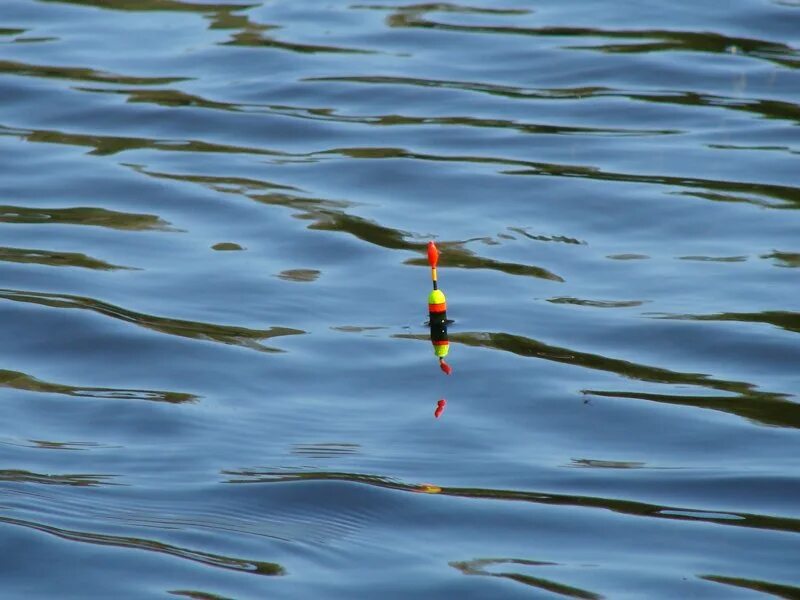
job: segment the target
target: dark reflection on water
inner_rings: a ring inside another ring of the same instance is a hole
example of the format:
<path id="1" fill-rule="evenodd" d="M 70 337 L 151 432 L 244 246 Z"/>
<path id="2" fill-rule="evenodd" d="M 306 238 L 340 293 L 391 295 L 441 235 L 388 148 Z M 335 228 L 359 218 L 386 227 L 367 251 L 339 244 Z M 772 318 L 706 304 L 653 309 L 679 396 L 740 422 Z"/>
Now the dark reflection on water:
<path id="1" fill-rule="evenodd" d="M 470 33 L 560 37 L 569 38 L 604 38 L 634 40 L 656 40 L 623 44 L 580 45 L 567 47 L 573 49 L 589 49 L 612 53 L 642 53 L 660 51 L 679 51 L 721 53 L 738 52 L 778 63 L 782 66 L 797 68 L 800 64 L 797 51 L 789 45 L 756 39 L 727 36 L 711 32 L 700 32 L 651 29 L 603 29 L 555 26 L 535 28 L 487 25 L 466 25 L 438 22 L 424 17 L 429 13 L 443 12 L 514 16 L 528 14 L 528 10 L 503 10 L 483 9 L 444 3 L 431 3 L 400 6 L 363 5 L 357 8 L 379 9 L 396 11 L 387 18 L 387 24 L 392 27 L 407 28 L 423 28 Z"/>
<path id="2" fill-rule="evenodd" d="M 599 390 L 583 390 L 584 394 L 609 398 L 626 398 L 701 408 L 706 408 L 710 410 L 718 410 L 749 419 L 756 423 L 778 427 L 800 427 L 800 404 L 782 400 L 777 394 L 774 398 L 766 395 L 752 393 L 741 396 L 697 396 L 673 394 L 654 394 L 646 392 L 634 392 Z"/>
<path id="3" fill-rule="evenodd" d="M 630 308 L 640 306 L 645 302 L 643 301 L 634 300 L 628 301 L 615 301 L 593 300 L 568 297 L 557 297 L 548 299 L 547 301 L 556 304 L 566 304 L 590 307 L 595 308 Z"/>
<path id="4" fill-rule="evenodd" d="M 181 403 L 198 401 L 198 397 L 192 394 L 167 391 L 145 390 L 99 387 L 81 387 L 42 381 L 30 375 L 21 372 L 5 370 L 0 370 L 0 387 L 51 394 L 57 394 L 78 397 L 143 400 L 173 403 Z"/>
<path id="5" fill-rule="evenodd" d="M 116 0 L 112 3 L 107 0 L 41 0 L 45 2 L 63 4 L 71 4 L 79 6 L 86 6 L 112 10 L 133 11 L 154 11 L 187 12 L 202 14 L 211 14 L 215 15 L 222 14 L 228 15 L 236 11 L 245 10 L 254 6 L 253 4 L 239 3 L 241 4 L 223 3 L 185 2 L 181 0 Z"/>
<path id="6" fill-rule="evenodd" d="M 0 441 L 0 443 L 11 446 L 26 447 L 41 449 L 54 450 L 79 451 L 95 448 L 103 448 L 103 445 L 93 442 L 61 442 L 45 440 L 27 440 L 26 443 L 18 441 Z"/>
<path id="7" fill-rule="evenodd" d="M 90 298 L 70 295 L 0 289 L 0 298 L 17 302 L 30 303 L 61 309 L 67 308 L 88 310 L 102 315 L 127 322 L 165 334 L 242 346 L 263 352 L 282 352 L 282 350 L 260 344 L 261 340 L 284 336 L 305 334 L 305 331 L 284 327 L 273 327 L 267 330 L 255 330 L 242 327 L 173 319 L 140 313 Z"/>
<path id="8" fill-rule="evenodd" d="M 800 105 L 788 102 L 763 99 L 745 100 L 691 92 L 682 92 L 662 95 L 636 95 L 637 99 L 644 101 L 651 102 L 704 107 L 721 107 L 732 110 L 749 112 L 767 118 L 800 122 Z"/>
<path id="9" fill-rule="evenodd" d="M 423 236 L 409 232 L 390 228 L 370 220 L 349 214 L 343 210 L 349 204 L 344 202 L 310 198 L 282 192 L 253 193 L 262 190 L 294 190 L 295 188 L 269 182 L 238 178 L 159 173 L 151 172 L 137 167 L 138 171 L 154 177 L 199 183 L 220 192 L 244 195 L 258 202 L 287 207 L 299 211 L 295 216 L 301 219 L 312 221 L 308 229 L 349 233 L 359 239 L 380 247 L 397 250 L 408 250 L 420 253 L 423 257 L 405 260 L 406 264 L 428 266 L 425 256 L 427 241 L 413 241 Z M 459 241 L 442 241 L 437 243 L 442 250 L 441 266 L 468 269 L 491 269 L 509 274 L 536 277 L 561 282 L 562 278 L 546 269 L 537 266 L 504 262 L 478 256 L 464 245 L 474 240 Z M 373 149 L 368 155 L 379 154 L 381 149 Z"/>
<path id="10" fill-rule="evenodd" d="M 727 321 L 757 323 L 762 323 L 771 325 L 792 332 L 800 332 L 800 313 L 796 312 L 780 311 L 764 311 L 759 313 L 725 313 L 705 315 L 667 315 L 659 316 L 659 318 L 678 320 L 697 321 Z"/>
<path id="11" fill-rule="evenodd" d="M 761 258 L 771 258 L 775 260 L 775 264 L 776 266 L 792 268 L 800 267 L 800 253 L 786 252 L 780 252 L 776 251 L 770 254 L 764 255 Z"/>
<path id="12" fill-rule="evenodd" d="M 422 126 L 439 127 L 444 126 L 506 129 L 529 134 L 569 135 L 636 136 L 665 135 L 681 133 L 676 130 L 661 130 L 614 128 L 576 127 L 521 122 L 499 119 L 482 119 L 468 116 L 448 117 L 417 117 L 399 114 L 377 115 L 352 115 L 340 114 L 335 108 L 313 108 L 276 105 L 233 103 L 221 102 L 176 90 L 132 89 L 114 89 L 82 87 L 75 88 L 84 92 L 125 95 L 130 103 L 148 103 L 168 107 L 190 107 L 244 113 L 258 113 L 316 121 L 360 124 L 374 126 Z"/>
<path id="13" fill-rule="evenodd" d="M 685 260 L 705 262 L 735 263 L 739 262 L 743 262 L 747 260 L 747 257 L 743 256 L 723 257 L 699 256 L 682 256 L 677 258 L 680 260 Z"/>
<path id="14" fill-rule="evenodd" d="M 715 379 L 703 374 L 674 372 L 626 361 L 549 346 L 531 339 L 499 333 L 459 333 L 451 336 L 451 341 L 473 346 L 488 347 L 511 352 L 515 354 L 612 372 L 627 378 L 656 383 L 676 385 L 690 385 L 733 393 L 735 396 L 712 396 L 705 394 L 673 394 L 632 391 L 615 391 L 591 389 L 585 389 L 581 392 L 588 396 L 635 399 L 721 411 L 740 416 L 760 424 L 783 427 L 800 428 L 800 405 L 787 399 L 791 394 L 759 391 L 753 384 Z M 424 339 L 424 335 L 396 334 L 398 338 Z"/>
<path id="15" fill-rule="evenodd" d="M 226 481 L 231 484 L 280 483 L 296 481 L 345 481 L 407 492 L 436 494 L 466 498 L 488 500 L 505 500 L 553 505 L 603 509 L 627 515 L 659 519 L 697 521 L 735 527 L 742 527 L 800 533 L 800 520 L 796 519 L 757 514 L 702 510 L 657 505 L 614 498 L 557 494 L 542 492 L 436 486 L 429 484 L 409 484 L 381 476 L 354 473 L 301 471 L 297 472 L 246 470 L 224 471 L 223 474 L 232 477 Z"/>
<path id="16" fill-rule="evenodd" d="M 334 82 L 345 83 L 408 86 L 439 89 L 449 89 L 486 94 L 514 99 L 547 100 L 577 100 L 604 95 L 615 90 L 609 88 L 593 86 L 583 87 L 551 88 L 532 88 L 495 84 L 487 82 L 436 79 L 412 77 L 372 75 L 368 76 L 308 77 L 307 81 Z"/>
<path id="17" fill-rule="evenodd" d="M 211 593 L 194 590 L 170 590 L 169 593 L 176 596 L 180 596 L 190 598 L 196 600 L 230 600 L 230 598 Z"/>
<path id="18" fill-rule="evenodd" d="M 90 147 L 94 149 L 89 154 L 100 156 L 111 156 L 125 151 L 147 149 L 160 150 L 172 152 L 234 153 L 277 155 L 282 154 L 260 149 L 229 145 L 210 143 L 198 140 L 182 140 L 178 141 L 101 135 L 68 133 L 55 130 L 20 130 L 0 125 L 0 135 L 23 137 L 27 142 Z"/>
<path id="19" fill-rule="evenodd" d="M 491 348 L 508 352 L 521 356 L 535 358 L 615 373 L 625 378 L 661 384 L 692 386 L 728 392 L 734 396 L 719 396 L 682 394 L 663 394 L 646 392 L 616 391 L 586 389 L 581 392 L 586 395 L 637 399 L 723 411 L 767 425 L 796 428 L 800 427 L 800 405 L 788 399 L 792 394 L 757 390 L 757 386 L 747 382 L 722 380 L 698 373 L 684 373 L 559 347 L 551 346 L 529 338 L 510 334 L 485 332 L 475 333 L 464 332 L 451 334 L 450 341 L 470 346 Z M 397 334 L 393 337 L 405 339 L 427 339 L 421 334 Z"/>
<path id="20" fill-rule="evenodd" d="M 96 207 L 55 208 L 33 208 L 7 205 L 0 207 L 0 223 L 79 225 L 95 226 L 121 230 L 144 231 L 172 231 L 170 224 L 155 215 L 127 213 Z"/>
<path id="21" fill-rule="evenodd" d="M 293 43 L 276 39 L 271 36 L 264 35 L 264 31 L 277 28 L 275 26 L 261 25 L 252 25 L 245 30 L 234 35 L 232 39 L 223 44 L 233 46 L 275 48 L 294 52 L 314 54 L 319 53 L 350 54 L 370 54 L 370 51 L 361 49 L 322 45 Z"/>
<path id="22" fill-rule="evenodd" d="M 401 158 L 439 162 L 463 162 L 525 168 L 501 171 L 507 175 L 543 175 L 609 181 L 654 184 L 688 189 L 679 193 L 718 202 L 744 202 L 767 208 L 795 208 L 800 205 L 800 187 L 767 184 L 743 181 L 723 181 L 707 179 L 606 172 L 594 167 L 533 162 L 481 156 L 453 156 L 433 155 L 410 152 L 399 148 L 341 148 L 312 154 L 294 156 L 308 160 L 333 154 L 356 158 Z M 17 131 L 0 125 L 0 135 L 19 135 L 32 142 L 58 143 L 94 147 L 92 154 L 109 155 L 131 150 L 144 148 L 183 152 L 239 153 L 289 157 L 294 155 L 264 149 L 210 143 L 197 140 L 187 140 L 176 142 L 165 140 L 70 134 L 56 131 Z M 152 174 L 181 179 L 181 175 Z"/>
<path id="23" fill-rule="evenodd" d="M 146 539 L 102 534 L 64 529 L 30 521 L 0 516 L 0 523 L 19 526 L 32 529 L 58 537 L 66 540 L 91 544 L 150 551 L 185 559 L 209 566 L 261 575 L 273 576 L 286 574 L 284 568 L 279 564 L 268 562 L 247 560 L 203 552 Z"/>
<path id="24" fill-rule="evenodd" d="M 583 393 L 592 396 L 616 398 L 627 398 L 694 407 L 721 411 L 740 416 L 759 424 L 782 427 L 800 428 L 800 405 L 787 401 L 783 401 L 778 397 L 771 397 L 759 394 L 750 394 L 737 397 L 721 397 L 698 395 L 659 394 L 655 393 L 622 391 L 592 390 L 586 389 Z"/>
<path id="25" fill-rule="evenodd" d="M 131 270 L 132 267 L 114 265 L 81 253 L 69 252 L 59 252 L 46 250 L 0 247 L 0 261 L 23 263 L 29 263 L 52 266 L 65 266 L 108 271 L 119 270 Z"/>
<path id="26" fill-rule="evenodd" d="M 614 461 L 591 459 L 572 459 L 572 463 L 569 466 L 585 468 L 619 469 L 634 469 L 644 467 L 644 463 L 633 461 Z"/>
<path id="27" fill-rule="evenodd" d="M 250 107 L 231 103 L 217 102 L 178 90 L 150 89 L 115 89 L 80 87 L 80 91 L 93 93 L 123 95 L 127 97 L 127 101 L 133 103 L 151 103 L 166 107 L 194 107 L 235 112 L 245 111 Z"/>
<path id="28" fill-rule="evenodd" d="M 517 227 L 509 227 L 509 231 L 516 233 L 534 241 L 555 242 L 578 245 L 586 245 L 585 241 L 561 235 L 541 235 L 529 233 L 525 228 Z"/>
<path id="29" fill-rule="evenodd" d="M 21 63 L 10 61 L 0 60 L 0 74 L 9 74 L 41 78 L 47 78 L 64 79 L 72 81 L 85 81 L 131 85 L 161 85 L 185 80 L 187 78 L 175 77 L 165 77 L 159 78 L 141 77 L 99 72 L 91 68 L 79 67 L 67 67 Z"/>
<path id="30" fill-rule="evenodd" d="M 713 201 L 730 202 L 745 202 L 768 208 L 795 208 L 800 206 L 800 188 L 733 181 L 733 182 L 702 179 L 641 175 L 607 172 L 603 172 L 591 167 L 577 167 L 565 165 L 536 165 L 532 171 L 509 171 L 508 174 L 523 175 L 556 175 L 564 177 L 575 177 L 609 181 L 633 182 L 664 185 L 691 189 L 681 193 Z M 724 193 L 709 193 L 695 190 L 717 190 Z M 776 205 L 775 200 L 781 202 Z"/>
<path id="31" fill-rule="evenodd" d="M 109 485 L 114 485 L 113 482 L 106 481 L 114 476 L 106 475 L 74 474 L 66 474 L 62 475 L 52 474 L 41 474 L 18 470 L 0 470 L 0 482 L 33 483 L 51 485 L 86 486 Z"/>
<path id="32" fill-rule="evenodd" d="M 360 448 L 359 444 L 346 443 L 318 443 L 316 444 L 299 444 L 293 447 L 292 454 L 314 458 L 327 458 L 350 454 L 359 454 Z"/>
<path id="33" fill-rule="evenodd" d="M 768 400 L 780 400 L 786 394 L 757 391 L 753 385 L 746 382 L 719 380 L 697 373 L 682 373 L 636 363 L 549 345 L 527 337 L 504 333 L 485 332 L 473 333 L 455 333 L 450 339 L 467 345 L 492 348 L 509 352 L 522 356 L 578 365 L 582 367 L 612 372 L 629 378 L 656 383 L 675 384 L 686 384 L 735 393 L 739 395 Z M 400 334 L 396 337 L 413 337 Z"/>
<path id="34" fill-rule="evenodd" d="M 501 174 L 512 175 L 555 176 L 560 177 L 662 185 L 689 189 L 679 193 L 719 202 L 744 202 L 767 208 L 797 208 L 800 204 L 800 187 L 765 184 L 743 181 L 722 181 L 709 179 L 607 172 L 592 166 L 543 163 L 482 156 L 454 156 L 432 155 L 408 152 L 398 148 L 376 148 L 371 149 L 341 149 L 328 151 L 359 158 L 406 158 L 418 160 L 440 162 L 461 162 L 503 165 L 511 167 L 528 167 L 526 169 L 503 170 Z M 714 194 L 703 190 L 713 190 Z"/>
<path id="35" fill-rule="evenodd" d="M 753 113 L 768 118 L 798 121 L 800 106 L 791 102 L 762 99 L 746 99 L 685 91 L 674 91 L 668 94 L 648 94 L 636 93 L 604 87 L 557 88 L 531 88 L 489 84 L 482 82 L 412 78 L 408 77 L 363 76 L 313 77 L 306 79 L 311 82 L 316 81 L 361 84 L 412 86 L 417 87 L 459 90 L 504 97 L 519 100 L 555 100 L 570 101 L 597 98 L 621 98 L 634 101 L 702 107 L 709 107 Z M 627 131 L 640 135 L 677 134 L 686 132 L 673 129 L 631 130 L 621 129 L 606 131 L 606 133 L 623 133 Z M 562 133 L 570 133 L 569 128 Z"/>
<path id="36" fill-rule="evenodd" d="M 572 598 L 577 598 L 589 600 L 598 600 L 603 597 L 592 592 L 539 577 L 513 572 L 492 572 L 487 569 L 494 566 L 529 567 L 554 566 L 556 563 L 535 561 L 523 559 L 498 558 L 478 559 L 467 561 L 454 561 L 449 564 L 466 575 L 479 575 L 504 578 L 560 595 Z"/>
<path id="37" fill-rule="evenodd" d="M 285 270 L 277 275 L 282 279 L 298 282 L 312 282 L 316 280 L 320 273 L 318 270 L 312 269 L 288 269 L 290 270 Z"/>
<path id="38" fill-rule="evenodd" d="M 699 575 L 701 579 L 739 588 L 751 590 L 772 596 L 792 600 L 800 597 L 800 587 L 790 586 L 764 581 L 717 575 Z"/>
<path id="39" fill-rule="evenodd" d="M 337 46 L 298 43 L 279 40 L 265 32 L 280 29 L 280 25 L 263 24 L 252 21 L 245 15 L 234 14 L 252 8 L 256 4 L 232 4 L 196 3 L 167 0 L 123 0 L 111 4 L 102 0 L 42 0 L 46 2 L 65 3 L 117 10 L 134 11 L 153 11 L 186 12 L 198 13 L 210 20 L 209 28 L 217 30 L 238 30 L 228 41 L 222 43 L 222 45 L 261 48 L 270 48 L 301 53 L 369 54 L 371 51 Z"/>

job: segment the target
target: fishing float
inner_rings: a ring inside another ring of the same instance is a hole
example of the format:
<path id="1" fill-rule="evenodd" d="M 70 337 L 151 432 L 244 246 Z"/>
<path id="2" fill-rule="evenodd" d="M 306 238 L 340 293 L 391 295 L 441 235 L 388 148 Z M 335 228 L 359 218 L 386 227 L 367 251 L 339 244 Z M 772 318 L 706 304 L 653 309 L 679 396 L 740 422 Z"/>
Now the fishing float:
<path id="1" fill-rule="evenodd" d="M 437 268 L 439 257 L 439 252 L 434 242 L 430 241 L 427 246 L 428 261 L 431 267 L 431 275 L 433 288 L 428 297 L 430 335 L 435 355 L 438 357 L 441 370 L 448 375 L 452 373 L 452 368 L 444 359 L 449 353 L 449 342 L 447 330 L 446 299 L 445 294 L 438 288 L 438 279 Z"/>

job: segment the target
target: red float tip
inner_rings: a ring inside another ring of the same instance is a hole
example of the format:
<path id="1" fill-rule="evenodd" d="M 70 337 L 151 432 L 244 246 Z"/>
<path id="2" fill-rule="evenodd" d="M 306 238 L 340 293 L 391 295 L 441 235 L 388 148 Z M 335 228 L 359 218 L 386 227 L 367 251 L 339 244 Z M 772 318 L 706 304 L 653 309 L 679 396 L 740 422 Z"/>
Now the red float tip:
<path id="1" fill-rule="evenodd" d="M 430 241 L 427 246 L 428 261 L 431 267 L 434 268 L 438 265 L 439 253 L 438 249 L 433 241 Z"/>
<path id="2" fill-rule="evenodd" d="M 452 367 L 448 364 L 442 359 L 440 359 L 440 367 L 443 372 L 449 376 L 452 372 Z"/>

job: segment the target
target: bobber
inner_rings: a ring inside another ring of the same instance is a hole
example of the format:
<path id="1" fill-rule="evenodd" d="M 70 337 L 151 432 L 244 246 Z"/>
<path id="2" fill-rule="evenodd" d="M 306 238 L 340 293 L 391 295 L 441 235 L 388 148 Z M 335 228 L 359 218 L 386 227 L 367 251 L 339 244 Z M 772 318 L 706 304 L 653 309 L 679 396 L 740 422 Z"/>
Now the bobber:
<path id="1" fill-rule="evenodd" d="M 432 240 L 427 247 L 428 261 L 431 267 L 433 289 L 428 297 L 429 321 L 431 340 L 435 354 L 439 360 L 442 371 L 448 375 L 452 373 L 452 368 L 444 360 L 449 351 L 449 344 L 447 328 L 446 299 L 445 295 L 438 287 L 437 267 L 439 255 L 438 249 Z"/>

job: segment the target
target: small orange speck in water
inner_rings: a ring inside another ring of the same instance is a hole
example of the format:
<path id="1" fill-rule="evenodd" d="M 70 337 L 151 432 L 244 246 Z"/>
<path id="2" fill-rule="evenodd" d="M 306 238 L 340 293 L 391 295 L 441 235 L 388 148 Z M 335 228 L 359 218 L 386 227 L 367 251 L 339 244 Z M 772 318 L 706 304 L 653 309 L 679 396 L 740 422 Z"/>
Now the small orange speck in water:
<path id="1" fill-rule="evenodd" d="M 439 493 L 443 490 L 438 486 L 430 484 L 420 484 L 418 487 L 418 491 L 424 493 L 429 493 L 434 494 Z"/>

